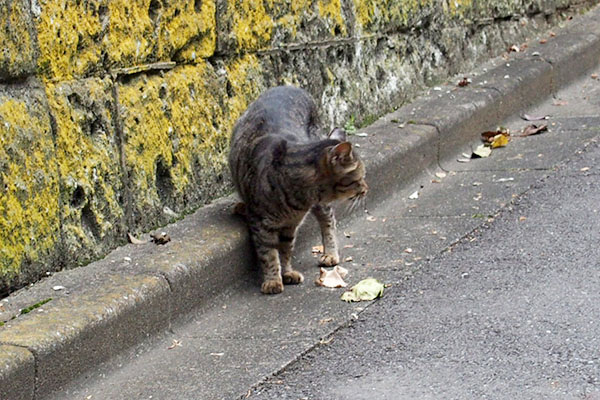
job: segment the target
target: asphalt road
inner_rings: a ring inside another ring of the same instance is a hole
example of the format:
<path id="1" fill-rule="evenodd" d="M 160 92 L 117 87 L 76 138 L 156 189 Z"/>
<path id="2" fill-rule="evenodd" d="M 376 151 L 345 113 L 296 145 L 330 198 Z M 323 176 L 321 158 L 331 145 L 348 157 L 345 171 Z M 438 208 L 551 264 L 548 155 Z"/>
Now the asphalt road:
<path id="1" fill-rule="evenodd" d="M 528 124 L 516 115 L 505 123 L 515 134 L 508 146 L 494 151 L 490 158 L 474 159 L 467 163 L 446 160 L 438 171 L 426 171 L 410 186 L 379 204 L 367 203 L 368 212 L 339 226 L 344 263 L 350 272 L 347 282 L 351 285 L 371 275 L 391 285 L 378 302 L 346 304 L 339 299 L 345 289 L 325 289 L 312 284 L 319 271 L 307 245 L 296 250 L 295 263 L 307 278 L 303 285 L 288 286 L 280 296 L 261 296 L 257 280 L 243 280 L 162 334 L 97 367 L 53 397 L 57 399 L 425 399 L 547 399 L 600 399 L 600 248 L 600 189 L 599 185 L 600 81 L 587 76 L 526 113 L 533 115 L 553 115 L 546 122 L 550 131 L 521 139 L 515 135 Z"/>
<path id="2" fill-rule="evenodd" d="M 467 235 L 439 256 L 423 264 L 412 278 L 398 283 L 347 327 L 333 335 L 330 342 L 319 346 L 250 392 L 250 399 L 600 399 L 600 226 L 600 145 L 595 139 L 566 161 L 548 170 L 548 175 L 517 196 L 486 224 Z M 600 132 L 599 106 L 594 119 L 579 117 L 568 118 L 569 127 L 591 127 Z M 529 157 L 512 155 L 519 164 L 526 159 L 546 159 L 554 153 L 542 151 L 537 145 Z M 394 214 L 390 203 L 377 212 L 381 216 Z M 573 131 L 559 129 L 554 130 L 564 137 Z M 514 172 L 525 172 L 520 166 Z M 398 230 L 412 228 L 395 226 Z M 455 193 L 445 193 L 453 199 Z"/>

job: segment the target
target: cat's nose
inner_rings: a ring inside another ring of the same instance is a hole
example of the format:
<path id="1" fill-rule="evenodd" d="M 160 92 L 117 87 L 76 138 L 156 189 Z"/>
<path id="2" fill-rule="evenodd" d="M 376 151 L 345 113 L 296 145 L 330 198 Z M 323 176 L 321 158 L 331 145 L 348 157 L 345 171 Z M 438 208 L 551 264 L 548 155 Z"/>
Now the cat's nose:
<path id="1" fill-rule="evenodd" d="M 369 189 L 367 183 L 364 181 L 362 181 L 361 190 L 360 194 L 362 195 L 366 195 Z"/>

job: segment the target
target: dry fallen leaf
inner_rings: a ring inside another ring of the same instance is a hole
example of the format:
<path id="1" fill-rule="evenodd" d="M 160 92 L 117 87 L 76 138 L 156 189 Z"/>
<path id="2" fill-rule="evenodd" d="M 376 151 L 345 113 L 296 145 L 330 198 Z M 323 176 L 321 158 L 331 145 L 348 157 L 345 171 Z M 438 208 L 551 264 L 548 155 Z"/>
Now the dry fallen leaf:
<path id="1" fill-rule="evenodd" d="M 568 104 L 568 102 L 564 100 L 556 99 L 555 99 L 552 104 L 555 106 L 563 106 Z"/>
<path id="2" fill-rule="evenodd" d="M 377 220 L 376 217 L 369 215 L 366 219 L 371 222 L 375 222 Z"/>
<path id="3" fill-rule="evenodd" d="M 521 222 L 526 220 L 527 218 L 525 216 L 521 216 L 520 218 L 519 216 L 519 221 L 521 221 Z"/>
<path id="4" fill-rule="evenodd" d="M 413 252 L 413 249 L 411 248 L 407 248 L 403 251 L 406 253 L 410 253 L 409 254 Z"/>
<path id="5" fill-rule="evenodd" d="M 136 238 L 128 232 L 127 235 L 130 242 L 131 243 L 136 245 L 145 244 L 147 243 L 147 241 L 143 241 L 139 239 Z"/>
<path id="6" fill-rule="evenodd" d="M 465 77 L 456 84 L 460 87 L 465 87 L 467 86 L 471 83 L 471 79 L 466 77 Z"/>
<path id="7" fill-rule="evenodd" d="M 480 144 L 474 151 L 473 149 L 473 154 L 471 158 L 485 158 L 490 156 L 492 151 L 490 147 L 483 144 Z"/>
<path id="8" fill-rule="evenodd" d="M 498 135 L 502 135 L 508 137 L 510 136 L 510 130 L 506 128 L 500 127 L 495 131 L 487 131 L 482 133 L 481 136 L 483 141 L 487 143 L 492 143 Z"/>
<path id="9" fill-rule="evenodd" d="M 176 347 L 181 347 L 182 345 L 183 344 L 179 341 L 173 338 L 172 343 L 168 348 L 169 350 L 172 349 Z"/>
<path id="10" fill-rule="evenodd" d="M 446 172 L 442 172 L 444 171 L 440 172 L 437 172 L 436 171 L 435 176 L 441 179 L 445 178 L 447 176 Z"/>
<path id="11" fill-rule="evenodd" d="M 376 279 L 372 278 L 368 278 L 359 282 L 359 283 L 352 287 L 351 291 L 348 291 L 342 294 L 341 299 L 347 302 L 355 302 L 364 300 L 369 301 L 382 296 L 384 291 L 384 285 Z"/>
<path id="12" fill-rule="evenodd" d="M 505 147 L 508 143 L 510 139 L 510 137 L 506 135 L 502 134 L 499 134 L 495 136 L 491 142 L 491 147 L 492 149 L 501 147 Z"/>
<path id="13" fill-rule="evenodd" d="M 159 232 L 161 233 L 157 233 L 151 234 L 152 240 L 155 244 L 159 245 L 163 245 L 167 243 L 171 240 L 170 236 L 165 232 Z"/>
<path id="14" fill-rule="evenodd" d="M 353 257 L 351 256 L 349 256 L 345 258 L 344 261 L 347 262 L 351 262 L 353 261 Z"/>
<path id="15" fill-rule="evenodd" d="M 319 319 L 319 324 L 322 325 L 323 325 L 332 321 L 333 321 L 333 318 L 331 317 L 326 317 L 328 318 L 324 318 L 320 320 Z"/>
<path id="16" fill-rule="evenodd" d="M 546 44 L 547 43 L 547 39 L 542 39 L 538 42 L 541 44 Z"/>
<path id="17" fill-rule="evenodd" d="M 315 282 L 316 285 L 321 286 L 332 288 L 338 288 L 347 286 L 343 279 L 348 273 L 347 269 L 343 268 L 338 265 L 333 268 L 332 270 L 328 270 L 324 268 L 320 268 L 320 276 Z"/>
<path id="18" fill-rule="evenodd" d="M 521 135 L 518 136 L 523 137 L 534 135 L 547 131 L 547 125 L 545 124 L 538 126 L 533 124 L 524 128 L 524 129 Z"/>
<path id="19" fill-rule="evenodd" d="M 529 121 L 533 121 L 546 120 L 550 118 L 550 115 L 538 116 L 533 116 L 526 114 L 522 114 L 521 117 L 524 120 Z"/>
<path id="20" fill-rule="evenodd" d="M 594 74 L 591 74 L 591 78 L 594 79 L 596 79 L 596 81 L 599 77 L 600 76 L 596 73 L 592 73 Z"/>

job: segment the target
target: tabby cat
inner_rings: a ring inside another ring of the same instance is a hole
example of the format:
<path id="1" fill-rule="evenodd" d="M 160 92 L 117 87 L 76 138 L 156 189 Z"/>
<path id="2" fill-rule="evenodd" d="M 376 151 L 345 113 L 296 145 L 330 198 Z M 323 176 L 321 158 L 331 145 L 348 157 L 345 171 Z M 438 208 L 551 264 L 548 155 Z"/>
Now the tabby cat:
<path id="1" fill-rule="evenodd" d="M 334 214 L 329 202 L 340 199 L 361 200 L 369 189 L 364 179 L 365 167 L 347 139 L 345 131 L 337 127 L 327 135 L 320 129 L 317 106 L 305 90 L 289 86 L 283 86 L 269 89 L 251 104 L 235 125 L 231 141 L 229 162 L 234 184 L 245 205 L 245 214 L 263 275 L 262 292 L 266 294 L 282 293 L 285 284 L 297 284 L 303 282 L 303 275 L 291 267 L 291 258 L 297 229 L 309 211 L 317 218 L 321 229 L 324 251 L 319 261 L 322 266 L 333 266 L 340 262 L 336 239 Z"/>

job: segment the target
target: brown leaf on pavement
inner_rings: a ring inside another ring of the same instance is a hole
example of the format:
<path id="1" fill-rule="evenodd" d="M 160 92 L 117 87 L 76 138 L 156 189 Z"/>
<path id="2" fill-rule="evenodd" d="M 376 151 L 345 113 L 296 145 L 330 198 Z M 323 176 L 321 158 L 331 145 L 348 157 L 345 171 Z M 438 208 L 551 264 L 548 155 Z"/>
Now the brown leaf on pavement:
<path id="1" fill-rule="evenodd" d="M 135 237 L 130 233 L 128 231 L 127 235 L 130 243 L 137 245 L 144 244 L 148 243 L 148 241 L 143 241 Z"/>
<path id="2" fill-rule="evenodd" d="M 457 86 L 461 87 L 465 87 L 469 85 L 471 83 L 471 79 L 467 78 L 468 77 L 463 77 L 463 79 L 458 82 L 457 85 Z"/>
<path id="3" fill-rule="evenodd" d="M 533 116 L 526 114 L 522 114 L 521 117 L 523 120 L 530 121 L 535 121 L 546 120 L 550 118 L 550 115 L 538 116 Z"/>
<path id="4" fill-rule="evenodd" d="M 159 245 L 163 245 L 167 243 L 171 240 L 170 236 L 165 232 L 159 232 L 161 233 L 157 233 L 151 234 L 152 240 L 155 244 Z"/>
<path id="5" fill-rule="evenodd" d="M 538 134 L 547 131 L 547 125 L 545 124 L 538 126 L 533 124 L 524 128 L 524 129 L 521 135 L 518 136 L 523 137 L 524 137 Z"/>
<path id="6" fill-rule="evenodd" d="M 507 128 L 500 127 L 495 131 L 487 131 L 482 133 L 481 136 L 483 141 L 487 143 L 492 143 L 494 140 L 496 136 L 501 135 L 508 137 L 510 136 L 510 132 Z"/>
<path id="7" fill-rule="evenodd" d="M 552 105 L 557 106 L 563 106 L 568 104 L 568 102 L 564 100 L 556 99 L 555 99 L 552 104 Z"/>
<path id="8" fill-rule="evenodd" d="M 324 268 L 320 268 L 320 276 L 315 282 L 316 285 L 321 286 L 332 288 L 338 288 L 347 286 L 343 279 L 347 274 L 348 270 L 338 265 L 333 268 L 332 270 L 328 270 Z"/>

